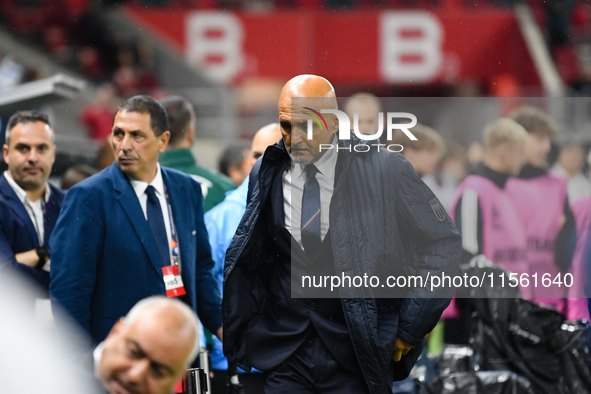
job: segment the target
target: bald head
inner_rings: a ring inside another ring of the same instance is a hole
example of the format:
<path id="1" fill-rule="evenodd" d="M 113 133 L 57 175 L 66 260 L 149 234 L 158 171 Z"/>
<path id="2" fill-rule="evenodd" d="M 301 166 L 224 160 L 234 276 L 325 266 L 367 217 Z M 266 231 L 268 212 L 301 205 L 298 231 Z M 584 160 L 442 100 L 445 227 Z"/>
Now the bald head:
<path id="1" fill-rule="evenodd" d="M 334 88 L 328 80 L 319 76 L 307 74 L 294 77 L 285 84 L 281 92 L 280 99 L 280 105 L 283 98 L 288 100 L 294 97 L 316 97 L 335 98 L 336 96 Z"/>
<path id="2" fill-rule="evenodd" d="M 154 324 L 159 325 L 167 331 L 176 333 L 177 338 L 185 339 L 192 343 L 191 352 L 188 359 L 186 360 L 186 364 L 190 364 L 195 358 L 199 350 L 197 337 L 198 337 L 199 324 L 196 315 L 186 304 L 173 299 L 161 296 L 153 296 L 140 301 L 132 308 L 124 319 L 124 323 L 127 327 L 137 323 L 144 324 L 149 320 Z"/>
<path id="3" fill-rule="evenodd" d="M 141 301 L 132 308 L 126 317 L 117 322 L 103 343 L 103 350 L 97 369 L 99 380 L 110 393 L 122 392 L 121 388 L 133 393 L 144 394 L 168 394 L 179 379 L 198 352 L 198 321 L 192 310 L 180 301 L 163 297 L 151 297 Z"/>
<path id="4" fill-rule="evenodd" d="M 294 77 L 285 84 L 281 91 L 278 108 L 280 114 L 287 109 L 292 109 L 296 110 L 300 105 L 314 108 L 318 110 L 322 108 L 325 109 L 338 109 L 334 87 L 327 79 L 319 76 L 306 74 Z M 293 103 L 292 98 L 308 98 L 305 100 L 298 100 Z"/>
<path id="5" fill-rule="evenodd" d="M 321 109 L 338 109 L 335 91 L 331 83 L 323 77 L 308 74 L 295 77 L 288 81 L 282 89 L 279 100 L 278 108 L 281 133 L 287 149 L 292 159 L 296 162 L 305 165 L 317 161 L 324 152 L 319 149 L 319 145 L 331 143 L 335 134 L 338 130 L 338 120 L 334 114 L 321 114 Z M 318 120 L 313 125 L 313 139 L 307 139 L 307 129 L 308 119 L 322 119 L 322 123 Z"/>
<path id="6" fill-rule="evenodd" d="M 252 155 L 255 161 L 263 154 L 267 147 L 276 143 L 281 139 L 281 133 L 279 123 L 273 123 L 263 127 L 257 131 L 253 138 L 251 148 Z"/>

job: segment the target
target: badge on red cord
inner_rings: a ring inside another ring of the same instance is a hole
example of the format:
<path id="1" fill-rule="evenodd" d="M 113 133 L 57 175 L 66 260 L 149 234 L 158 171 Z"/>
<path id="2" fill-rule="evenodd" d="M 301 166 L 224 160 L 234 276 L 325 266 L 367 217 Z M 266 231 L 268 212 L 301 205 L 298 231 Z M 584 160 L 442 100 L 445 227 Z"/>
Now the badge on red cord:
<path id="1" fill-rule="evenodd" d="M 162 267 L 163 275 L 163 279 L 165 284 L 166 294 L 167 297 L 176 297 L 181 296 L 186 294 L 186 293 L 179 270 L 178 266 L 174 265 Z"/>

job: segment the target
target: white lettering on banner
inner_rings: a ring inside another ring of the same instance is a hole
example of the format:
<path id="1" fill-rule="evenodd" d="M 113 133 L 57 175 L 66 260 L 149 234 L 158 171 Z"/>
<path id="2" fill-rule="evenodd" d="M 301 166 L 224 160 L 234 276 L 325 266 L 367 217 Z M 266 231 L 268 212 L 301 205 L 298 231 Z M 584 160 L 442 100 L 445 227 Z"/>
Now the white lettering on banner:
<path id="1" fill-rule="evenodd" d="M 429 82 L 435 78 L 441 67 L 443 55 L 442 45 L 443 41 L 443 30 L 439 21 L 435 16 L 428 12 L 420 11 L 402 11 L 400 12 L 386 12 L 381 15 L 379 37 L 380 41 L 379 58 L 379 71 L 382 77 L 386 82 L 401 83 Z"/>
<path id="2" fill-rule="evenodd" d="M 244 64 L 244 56 L 242 50 L 244 36 L 242 24 L 239 18 L 231 13 L 221 12 L 196 12 L 189 15 L 186 22 L 187 52 L 186 56 L 189 63 L 201 69 L 209 77 L 213 80 L 220 83 L 230 83 L 239 73 L 242 69 Z"/>

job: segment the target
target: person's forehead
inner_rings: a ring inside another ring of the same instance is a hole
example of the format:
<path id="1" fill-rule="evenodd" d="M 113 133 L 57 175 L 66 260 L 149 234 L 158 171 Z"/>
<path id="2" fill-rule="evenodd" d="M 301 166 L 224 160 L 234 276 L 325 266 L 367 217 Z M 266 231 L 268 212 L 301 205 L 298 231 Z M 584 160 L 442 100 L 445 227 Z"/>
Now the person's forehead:
<path id="1" fill-rule="evenodd" d="M 173 368 L 175 371 L 183 367 L 193 344 L 189 341 L 188 335 L 183 335 L 179 336 L 176 330 L 162 323 L 162 319 L 157 319 L 146 318 L 139 319 L 126 328 L 122 337 L 124 341 L 130 341 L 138 344 L 146 354 L 151 361 Z"/>
<path id="2" fill-rule="evenodd" d="M 583 148 L 577 145 L 567 145 L 563 147 L 562 150 L 569 151 L 567 150 L 574 151 L 582 151 L 583 149 Z"/>
<path id="3" fill-rule="evenodd" d="M 276 143 L 279 139 L 278 137 L 277 141 L 266 143 L 269 141 L 261 137 L 257 139 L 253 139 L 253 144 L 252 142 L 251 150 L 256 153 L 263 153 L 267 147 L 273 143 Z"/>
<path id="4" fill-rule="evenodd" d="M 253 138 L 251 146 L 251 150 L 256 151 L 260 151 L 260 147 L 264 144 L 264 136 L 260 134 L 257 133 Z"/>
<path id="5" fill-rule="evenodd" d="M 151 118 L 149 113 L 140 112 L 132 111 L 120 110 L 115 117 L 113 126 L 124 130 L 132 130 L 153 131 L 151 127 Z"/>
<path id="6" fill-rule="evenodd" d="M 364 97 L 360 98 L 356 98 L 349 102 L 346 109 L 350 116 L 352 112 L 357 112 L 361 118 L 361 116 L 377 115 L 379 111 L 379 107 L 373 98 L 367 98 Z"/>
<path id="7" fill-rule="evenodd" d="M 337 109 L 336 100 L 334 97 L 282 97 L 279 102 L 278 108 L 280 113 L 290 114 L 293 116 L 300 114 L 310 113 L 315 111 L 320 113 L 322 109 Z"/>
<path id="8" fill-rule="evenodd" d="M 267 146 L 271 145 L 277 142 L 281 139 L 281 134 L 279 130 L 275 131 L 276 130 L 266 130 L 255 134 L 253 140 L 251 149 L 261 153 L 265 150 Z"/>
<path id="9" fill-rule="evenodd" d="M 49 125 L 41 121 L 36 121 L 32 122 L 27 122 L 19 123 L 13 127 L 10 133 L 10 137 L 11 145 L 17 142 L 21 143 L 25 142 L 38 143 L 51 142 L 53 139 L 53 134 Z"/>
<path id="10" fill-rule="evenodd" d="M 523 141 L 519 140 L 510 144 L 514 146 L 516 150 L 525 150 L 527 145 L 526 141 Z"/>
<path id="11" fill-rule="evenodd" d="M 293 122 L 304 122 L 310 119 L 318 119 L 327 118 L 333 115 L 329 113 L 322 113 L 322 109 L 330 109 L 330 107 L 324 107 L 320 105 L 308 106 L 303 106 L 299 105 L 297 106 L 293 106 L 284 112 L 282 114 L 280 111 L 280 118 L 281 118 L 288 114 Z"/>
<path id="12" fill-rule="evenodd" d="M 418 150 L 419 153 L 422 153 L 426 155 L 437 155 L 440 153 L 438 149 L 437 150 L 437 146 L 433 145 L 433 146 L 424 147 L 424 148 Z"/>
<path id="13" fill-rule="evenodd" d="M 584 151 L 582 147 L 576 146 L 570 146 L 572 147 L 565 148 L 562 153 L 562 156 L 575 160 L 583 160 L 584 156 Z"/>
<path id="14" fill-rule="evenodd" d="M 545 132 L 541 131 L 530 131 L 528 134 L 530 141 L 531 139 L 544 140 L 551 140 L 551 135 Z"/>

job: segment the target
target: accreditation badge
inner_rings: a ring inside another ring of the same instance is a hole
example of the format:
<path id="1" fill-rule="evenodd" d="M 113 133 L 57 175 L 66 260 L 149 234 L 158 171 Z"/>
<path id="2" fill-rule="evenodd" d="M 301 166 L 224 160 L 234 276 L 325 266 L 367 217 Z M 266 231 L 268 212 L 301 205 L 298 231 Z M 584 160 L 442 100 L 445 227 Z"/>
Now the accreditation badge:
<path id="1" fill-rule="evenodd" d="M 163 279 L 165 284 L 166 296 L 171 298 L 181 296 L 186 294 L 181 275 L 180 274 L 178 266 L 174 265 L 162 267 L 163 275 Z"/>

